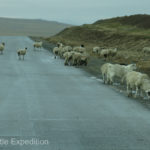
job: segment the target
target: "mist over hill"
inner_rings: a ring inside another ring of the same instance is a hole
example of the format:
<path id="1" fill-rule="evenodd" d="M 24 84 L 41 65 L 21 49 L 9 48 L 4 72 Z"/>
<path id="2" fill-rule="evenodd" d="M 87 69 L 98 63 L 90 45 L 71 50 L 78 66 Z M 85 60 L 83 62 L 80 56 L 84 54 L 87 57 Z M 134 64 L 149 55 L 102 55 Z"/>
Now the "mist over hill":
<path id="1" fill-rule="evenodd" d="M 45 37 L 54 35 L 58 33 L 67 27 L 70 27 L 71 25 L 66 24 L 53 21 L 49 21 L 38 19 L 20 19 L 4 18 L 0 18 L 0 36 L 34 36 L 40 36 Z"/>

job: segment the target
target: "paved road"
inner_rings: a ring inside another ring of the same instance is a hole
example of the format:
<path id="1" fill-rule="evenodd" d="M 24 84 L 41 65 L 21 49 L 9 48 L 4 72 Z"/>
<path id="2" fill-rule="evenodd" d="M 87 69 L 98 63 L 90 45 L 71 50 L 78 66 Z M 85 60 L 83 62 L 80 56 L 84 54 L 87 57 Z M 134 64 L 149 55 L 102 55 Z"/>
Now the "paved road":
<path id="1" fill-rule="evenodd" d="M 145 108 L 137 102 L 121 95 L 114 90 L 104 85 L 99 81 L 77 68 L 63 66 L 62 60 L 55 60 L 52 54 L 45 50 L 34 52 L 32 48 L 32 41 L 26 37 L 0 37 L 0 41 L 4 41 L 6 44 L 4 55 L 0 55 L 0 106 L 0 149 L 11 150 L 150 150 L 150 111 Z M 11 142 L 12 138 L 19 140 L 30 140 L 33 138 L 39 140 L 48 140 L 49 144 L 47 145 L 29 145 L 24 146 L 14 145 Z M 27 47 L 29 49 L 24 61 L 19 61 L 15 49 Z M 3 140 L 8 141 L 8 144 L 4 145 Z"/>

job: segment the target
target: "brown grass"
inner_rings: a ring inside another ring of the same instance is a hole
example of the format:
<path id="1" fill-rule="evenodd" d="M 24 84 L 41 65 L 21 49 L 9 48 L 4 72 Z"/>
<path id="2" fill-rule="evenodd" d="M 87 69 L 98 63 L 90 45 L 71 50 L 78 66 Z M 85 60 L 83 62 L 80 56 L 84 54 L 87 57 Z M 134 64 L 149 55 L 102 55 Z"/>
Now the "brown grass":
<path id="1" fill-rule="evenodd" d="M 119 50 L 117 56 L 112 59 L 111 62 L 116 63 L 124 63 L 122 64 L 136 63 L 138 66 L 139 71 L 145 72 L 149 74 L 150 76 L 150 54 L 145 56 L 142 52 L 143 47 L 150 47 L 150 28 L 149 23 L 150 16 L 136 15 L 135 16 L 111 19 L 102 21 L 99 21 L 93 24 L 67 28 L 66 29 L 55 36 L 45 39 L 51 43 L 55 43 L 59 41 L 64 43 L 65 45 L 69 45 L 74 46 L 83 44 L 85 45 L 92 60 L 95 58 L 99 58 L 99 56 L 96 56 L 92 54 L 92 48 L 95 46 L 110 47 L 115 48 L 116 46 Z M 143 19 L 143 26 L 141 23 Z M 141 17 L 140 19 L 137 17 Z"/>

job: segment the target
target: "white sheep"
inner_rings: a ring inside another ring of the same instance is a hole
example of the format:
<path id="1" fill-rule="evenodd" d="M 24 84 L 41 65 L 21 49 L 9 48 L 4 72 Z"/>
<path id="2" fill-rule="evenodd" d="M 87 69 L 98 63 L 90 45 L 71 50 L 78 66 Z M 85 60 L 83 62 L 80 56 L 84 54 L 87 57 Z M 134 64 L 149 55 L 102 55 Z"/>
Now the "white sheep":
<path id="1" fill-rule="evenodd" d="M 111 49 L 113 48 L 108 48 L 110 49 L 102 49 L 100 53 L 100 56 L 104 57 L 106 62 L 107 59 L 110 59 L 110 57 L 114 57 L 117 53 L 117 48 Z"/>
<path id="2" fill-rule="evenodd" d="M 83 54 L 79 52 L 75 52 L 72 57 L 72 65 L 77 65 L 77 66 L 81 65 L 85 65 L 86 66 L 88 62 L 88 55 L 85 53 L 83 53 Z"/>
<path id="3" fill-rule="evenodd" d="M 100 54 L 102 49 L 106 49 L 103 47 L 96 46 L 95 48 L 94 46 L 92 52 L 96 54 Z"/>
<path id="4" fill-rule="evenodd" d="M 63 58 L 63 54 L 66 52 L 71 52 L 72 51 L 72 47 L 70 46 L 64 46 L 59 52 L 59 56 Z"/>
<path id="5" fill-rule="evenodd" d="M 140 88 L 141 92 L 141 96 L 144 97 L 146 95 L 147 98 L 150 99 L 150 80 L 146 79 L 143 79 L 142 84 Z"/>
<path id="6" fill-rule="evenodd" d="M 73 51 L 78 52 L 80 48 L 79 46 L 75 46 L 74 48 L 73 46 Z"/>
<path id="7" fill-rule="evenodd" d="M 147 74 L 139 73 L 141 72 L 132 71 L 130 72 L 129 72 L 125 75 L 125 79 L 127 88 L 127 92 L 129 96 L 131 94 L 132 96 L 132 91 L 135 90 L 136 90 L 135 96 L 136 98 L 142 85 L 143 80 L 145 79 L 149 79 L 148 75 Z"/>
<path id="8" fill-rule="evenodd" d="M 71 66 L 71 62 L 73 55 L 76 53 L 73 51 L 69 52 L 65 52 L 63 55 L 63 56 L 65 59 L 64 65 L 69 65 L 70 64 Z"/>
<path id="9" fill-rule="evenodd" d="M 121 79 L 119 80 L 122 81 L 122 78 L 129 72 L 137 69 L 136 64 L 131 64 L 126 66 L 117 64 L 113 64 L 115 65 L 108 66 L 110 67 L 108 68 L 106 76 L 107 76 L 107 82 L 110 82 L 108 83 L 113 84 L 114 83 L 114 79 L 117 78 Z"/>
<path id="10" fill-rule="evenodd" d="M 21 59 L 21 54 L 23 57 L 23 61 L 24 59 L 25 54 L 26 55 L 27 48 L 23 49 L 19 49 L 17 52 L 19 59 Z"/>
<path id="11" fill-rule="evenodd" d="M 109 49 L 109 56 L 112 57 L 116 55 L 117 53 L 117 48 L 113 48 L 115 49 Z"/>
<path id="12" fill-rule="evenodd" d="M 82 56 L 80 58 L 79 65 L 82 65 L 87 66 L 89 57 L 88 56 L 87 54 L 82 54 Z"/>
<path id="13" fill-rule="evenodd" d="M 64 46 L 63 43 L 59 42 L 57 42 L 57 47 L 63 47 Z"/>
<path id="14" fill-rule="evenodd" d="M 93 48 L 92 52 L 96 54 L 98 54 L 100 50 L 100 47 L 96 46 L 98 47 L 93 47 Z"/>
<path id="15" fill-rule="evenodd" d="M 63 44 L 61 43 L 57 43 L 57 46 L 53 48 L 53 52 L 55 56 L 54 55 L 55 60 L 57 56 L 60 55 L 61 52 L 63 48 Z"/>
<path id="16" fill-rule="evenodd" d="M 78 52 L 83 53 L 81 54 L 86 53 L 86 48 L 82 47 L 81 46 Z"/>
<path id="17" fill-rule="evenodd" d="M 150 47 L 145 47 L 142 49 L 143 53 L 150 53 Z"/>
<path id="18" fill-rule="evenodd" d="M 108 83 L 107 76 L 107 72 L 109 68 L 109 66 L 110 68 L 112 64 L 108 63 L 106 63 L 102 65 L 100 69 L 102 74 L 102 79 L 103 77 L 104 84 L 107 83 Z"/>
<path id="19" fill-rule="evenodd" d="M 0 44 L 0 49 L 2 55 L 5 47 L 5 43 L 4 42 Z"/>
<path id="20" fill-rule="evenodd" d="M 109 56 L 109 49 L 102 49 L 100 53 L 100 57 L 101 56 L 105 58 L 105 62 Z"/>
<path id="21" fill-rule="evenodd" d="M 35 51 L 35 48 L 40 48 L 41 50 L 43 43 L 44 42 L 35 42 L 33 45 Z"/>
<path id="22" fill-rule="evenodd" d="M 86 53 L 86 47 L 85 49 L 84 45 L 80 45 L 82 46 L 77 46 L 73 48 L 73 51 L 81 53 Z"/>

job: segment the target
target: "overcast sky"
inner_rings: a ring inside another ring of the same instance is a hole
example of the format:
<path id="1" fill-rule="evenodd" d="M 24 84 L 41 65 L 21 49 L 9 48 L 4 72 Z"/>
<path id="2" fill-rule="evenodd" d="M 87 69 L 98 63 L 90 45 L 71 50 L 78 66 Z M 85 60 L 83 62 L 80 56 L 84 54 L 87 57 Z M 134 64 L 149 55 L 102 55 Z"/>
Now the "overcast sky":
<path id="1" fill-rule="evenodd" d="M 66 23 L 79 25 L 81 24 L 88 23 L 92 23 L 100 19 L 109 18 L 113 17 L 120 16 L 135 14 L 150 14 L 150 0 L 0 0 L 0 17 L 22 18 L 26 18 L 43 19 L 62 22 Z"/>

